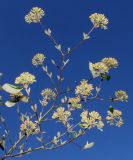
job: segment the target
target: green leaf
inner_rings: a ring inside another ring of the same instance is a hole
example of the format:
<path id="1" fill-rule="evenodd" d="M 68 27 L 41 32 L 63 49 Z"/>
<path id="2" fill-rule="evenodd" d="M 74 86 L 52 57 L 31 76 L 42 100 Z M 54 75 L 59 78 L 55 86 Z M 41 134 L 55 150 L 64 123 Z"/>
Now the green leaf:
<path id="1" fill-rule="evenodd" d="M 76 138 L 77 136 L 77 132 L 73 132 L 73 138 Z"/>
<path id="2" fill-rule="evenodd" d="M 113 98 L 108 99 L 112 102 L 114 102 L 115 99 Z"/>
<path id="3" fill-rule="evenodd" d="M 18 86 L 12 85 L 7 83 L 7 85 L 15 89 L 23 89 L 23 87 L 22 86 Z"/>
<path id="4" fill-rule="evenodd" d="M 106 80 L 109 81 L 111 77 L 110 75 L 107 75 Z"/>
<path id="5" fill-rule="evenodd" d="M 84 128 L 84 124 L 79 124 L 80 127 Z"/>
<path id="6" fill-rule="evenodd" d="M 110 75 L 102 74 L 101 75 L 101 80 L 105 80 L 109 81 L 111 77 Z"/>
<path id="7" fill-rule="evenodd" d="M 15 86 L 7 83 L 3 85 L 2 88 L 3 90 L 9 93 L 14 94 L 15 94 L 21 91 L 23 88 L 22 86 Z"/>
<path id="8" fill-rule="evenodd" d="M 114 110 L 114 109 L 111 105 L 109 108 L 109 110 L 112 114 Z"/>

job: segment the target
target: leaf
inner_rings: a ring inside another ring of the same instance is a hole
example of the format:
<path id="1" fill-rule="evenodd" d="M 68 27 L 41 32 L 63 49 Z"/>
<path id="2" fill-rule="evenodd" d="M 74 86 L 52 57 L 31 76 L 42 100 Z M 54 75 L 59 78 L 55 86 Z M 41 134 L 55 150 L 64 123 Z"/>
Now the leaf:
<path id="1" fill-rule="evenodd" d="M 27 103 L 29 100 L 29 98 L 25 96 L 24 95 L 21 99 L 21 101 Z"/>
<path id="2" fill-rule="evenodd" d="M 63 145 L 68 141 L 64 141 L 60 140 L 61 145 Z"/>
<path id="3" fill-rule="evenodd" d="M 0 140 L 0 147 L 4 152 L 5 148 L 4 145 L 4 141 L 2 140 Z"/>
<path id="4" fill-rule="evenodd" d="M 114 109 L 111 105 L 109 108 L 109 110 L 112 114 L 114 110 Z"/>
<path id="5" fill-rule="evenodd" d="M 19 139 L 21 139 L 23 135 L 22 132 L 19 132 Z"/>
<path id="6" fill-rule="evenodd" d="M 7 101 L 6 100 L 5 105 L 8 107 L 12 107 L 16 105 L 16 103 L 15 102 Z"/>
<path id="7" fill-rule="evenodd" d="M 61 134 L 60 132 L 57 132 L 57 137 L 60 138 Z"/>
<path id="8" fill-rule="evenodd" d="M 84 128 L 84 125 L 83 124 L 79 124 L 80 127 Z"/>
<path id="9" fill-rule="evenodd" d="M 77 138 L 78 135 L 77 132 L 74 131 L 72 134 L 73 134 L 73 137 L 74 139 Z"/>
<path id="10" fill-rule="evenodd" d="M 111 77 L 110 75 L 102 74 L 101 75 L 101 80 L 105 80 L 109 81 Z"/>
<path id="11" fill-rule="evenodd" d="M 78 132 L 79 135 L 83 134 L 83 131 L 80 129 Z"/>
<path id="12" fill-rule="evenodd" d="M 94 79 L 95 78 L 99 76 L 93 68 L 93 63 L 89 62 L 89 69 Z"/>
<path id="13" fill-rule="evenodd" d="M 31 91 L 30 87 L 28 88 L 26 88 L 26 92 L 29 96 L 30 95 L 30 91 Z"/>
<path id="14" fill-rule="evenodd" d="M 61 78 L 58 74 L 57 76 L 57 79 L 60 80 L 61 80 Z"/>
<path id="15" fill-rule="evenodd" d="M 62 63 L 64 63 L 64 66 L 68 65 L 66 64 L 69 63 L 70 60 L 68 59 Z"/>
<path id="16" fill-rule="evenodd" d="M 36 105 L 32 105 L 31 108 L 34 112 L 37 112 L 37 105 L 35 104 Z"/>
<path id="17" fill-rule="evenodd" d="M 99 93 L 101 89 L 101 88 L 96 86 L 96 92 Z"/>
<path id="18" fill-rule="evenodd" d="M 45 72 L 48 72 L 48 67 L 46 66 L 44 66 L 42 67 Z"/>
<path id="19" fill-rule="evenodd" d="M 28 153 L 26 154 L 30 154 L 31 151 L 32 153 L 32 148 L 30 148 L 32 147 L 28 148 Z"/>
<path id="20" fill-rule="evenodd" d="M 90 38 L 88 34 L 87 33 L 83 33 L 83 40 L 86 40 Z"/>
<path id="21" fill-rule="evenodd" d="M 61 44 L 57 45 L 54 47 L 58 50 L 61 50 L 61 45 L 59 45 Z"/>
<path id="22" fill-rule="evenodd" d="M 14 94 L 18 93 L 24 88 L 21 86 L 15 86 L 7 83 L 3 85 L 2 88 L 3 90 L 9 93 Z"/>
<path id="23" fill-rule="evenodd" d="M 67 50 L 68 52 L 69 54 L 71 52 L 71 48 L 69 46 Z"/>
<path id="24" fill-rule="evenodd" d="M 57 66 L 54 60 L 52 59 L 51 58 L 51 63 L 55 66 Z"/>
<path id="25" fill-rule="evenodd" d="M 110 75 L 107 75 L 106 79 L 108 80 L 106 81 L 109 81 L 111 77 Z"/>
<path id="26" fill-rule="evenodd" d="M 52 73 L 51 71 L 48 75 L 52 80 Z"/>
<path id="27" fill-rule="evenodd" d="M 52 31 L 48 28 L 48 29 L 44 31 L 46 35 L 51 36 Z"/>
<path id="28" fill-rule="evenodd" d="M 3 75 L 2 72 L 1 74 L 0 72 L 0 79 Z"/>
<path id="29" fill-rule="evenodd" d="M 83 149 L 87 150 L 85 149 L 89 149 L 93 147 L 95 143 L 93 142 L 90 143 L 87 141 L 83 148 Z"/>
<path id="30" fill-rule="evenodd" d="M 37 140 L 42 143 L 42 138 L 38 137 L 36 137 Z"/>

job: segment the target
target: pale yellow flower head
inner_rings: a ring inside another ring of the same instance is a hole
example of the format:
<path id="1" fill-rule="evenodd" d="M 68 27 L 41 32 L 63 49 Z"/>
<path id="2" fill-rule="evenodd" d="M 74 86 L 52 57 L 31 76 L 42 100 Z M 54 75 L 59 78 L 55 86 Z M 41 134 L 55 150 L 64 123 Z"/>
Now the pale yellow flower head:
<path id="1" fill-rule="evenodd" d="M 21 76 L 18 76 L 15 80 L 15 84 L 19 84 L 28 85 L 33 83 L 36 82 L 35 76 L 31 74 L 28 72 L 24 72 L 19 75 Z"/>
<path id="2" fill-rule="evenodd" d="M 45 96 L 45 99 L 50 100 L 50 99 L 54 99 L 56 96 L 55 92 L 54 92 L 49 88 L 45 88 L 47 89 L 42 90 L 41 94 L 44 98 Z"/>
<path id="3" fill-rule="evenodd" d="M 81 108 L 83 106 L 80 104 L 81 100 L 80 97 L 73 97 L 75 98 L 70 98 L 68 99 L 68 103 L 71 109 Z"/>
<path id="4" fill-rule="evenodd" d="M 36 123 L 32 122 L 28 117 L 21 125 L 20 127 L 20 131 L 24 133 L 28 136 L 32 134 L 37 134 L 39 132 L 39 128 L 38 128 Z"/>
<path id="5" fill-rule="evenodd" d="M 90 112 L 90 113 L 87 111 L 83 111 L 80 116 L 81 116 L 81 123 L 82 121 L 81 126 L 82 127 L 86 129 L 89 128 L 87 129 L 91 129 L 95 127 L 96 127 L 100 130 L 102 130 L 103 126 L 104 128 L 104 122 L 103 124 L 102 118 L 98 112 L 94 111 Z"/>
<path id="6" fill-rule="evenodd" d="M 92 64 L 94 70 L 100 73 L 104 73 L 108 72 L 108 67 L 102 62 L 98 62 L 94 64 Z"/>
<path id="7" fill-rule="evenodd" d="M 42 10 L 42 9 L 37 7 L 33 7 L 29 13 L 25 16 L 25 21 L 30 24 L 30 23 L 34 22 L 32 23 L 36 23 L 40 22 L 41 18 L 42 19 L 45 14 L 44 10 Z"/>
<path id="8" fill-rule="evenodd" d="M 112 68 L 117 68 L 118 66 L 118 61 L 114 58 L 110 57 L 108 58 L 103 58 L 102 61 L 109 69 Z"/>
<path id="9" fill-rule="evenodd" d="M 109 22 L 107 18 L 106 18 L 104 14 L 95 13 L 89 16 L 89 17 L 95 28 L 101 27 L 99 28 L 103 29 L 107 29 L 107 26 Z"/>
<path id="10" fill-rule="evenodd" d="M 89 84 L 88 81 L 83 79 L 77 87 L 76 86 L 75 93 L 76 95 L 85 96 L 89 96 L 90 95 L 92 90 L 94 89 L 92 84 Z"/>
<path id="11" fill-rule="evenodd" d="M 82 120 L 81 118 L 81 122 L 83 122 L 87 123 L 88 121 L 88 111 L 86 110 L 82 112 L 80 116 L 81 116 Z"/>
<path id="12" fill-rule="evenodd" d="M 119 90 L 115 92 L 115 100 L 124 101 L 126 101 L 127 103 L 128 97 L 128 96 L 126 92 L 122 90 Z"/>
<path id="13" fill-rule="evenodd" d="M 102 62 L 93 63 L 89 62 L 89 68 L 92 74 L 93 78 L 95 78 L 101 75 L 102 74 L 108 73 L 109 68 L 108 68 L 106 64 Z"/>
<path id="14" fill-rule="evenodd" d="M 79 103 L 81 99 L 79 97 L 75 97 L 73 98 L 69 98 L 68 102 L 71 103 Z"/>
<path id="15" fill-rule="evenodd" d="M 44 61 L 44 59 L 47 57 L 43 56 L 45 55 L 41 53 L 37 53 L 33 58 L 32 60 L 32 64 L 35 66 L 42 65 Z"/>
<path id="16" fill-rule="evenodd" d="M 106 116 L 107 123 L 111 124 L 109 125 L 114 125 L 118 127 L 122 127 L 120 126 L 123 125 L 123 120 L 121 116 L 122 116 L 122 112 L 118 110 L 114 110 L 111 112 L 112 111 L 107 111 L 107 118 Z"/>
<path id="17" fill-rule="evenodd" d="M 67 123 L 65 122 L 67 122 L 69 117 L 71 116 L 71 112 L 66 110 L 66 112 L 64 107 L 60 107 L 58 108 L 57 108 L 56 112 L 53 113 L 52 118 L 55 119 L 59 120 L 60 121 L 65 124 Z"/>
<path id="18" fill-rule="evenodd" d="M 93 111 L 89 113 L 89 116 L 93 119 L 95 119 L 101 121 L 102 119 L 102 118 L 98 112 L 94 111 Z"/>

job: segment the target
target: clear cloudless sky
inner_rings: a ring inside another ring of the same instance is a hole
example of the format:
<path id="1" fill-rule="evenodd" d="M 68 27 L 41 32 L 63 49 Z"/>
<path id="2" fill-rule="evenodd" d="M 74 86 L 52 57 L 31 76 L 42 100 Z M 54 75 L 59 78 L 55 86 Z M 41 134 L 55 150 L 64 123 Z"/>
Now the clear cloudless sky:
<path id="1" fill-rule="evenodd" d="M 29 160 L 27 159 L 38 160 L 93 160 L 133 160 L 133 100 L 132 96 L 133 92 L 133 72 L 132 70 L 133 64 L 133 0 L 113 0 L 109 1 L 105 0 L 36 0 L 38 1 L 32 0 L 0 0 L 0 71 L 4 74 L 1 83 L 13 83 L 15 78 L 21 73 L 25 71 L 28 71 L 35 74 L 39 83 L 34 84 L 32 90 L 35 94 L 33 99 L 38 98 L 37 91 L 39 91 L 43 88 L 50 86 L 46 76 L 41 73 L 41 69 L 32 67 L 31 60 L 34 54 L 38 52 L 43 52 L 47 57 L 47 64 L 49 59 L 55 57 L 58 61 L 58 55 L 49 39 L 45 37 L 39 25 L 33 24 L 29 25 L 25 23 L 24 18 L 25 14 L 34 6 L 42 7 L 46 12 L 46 16 L 43 20 L 43 22 L 46 26 L 51 28 L 54 35 L 58 41 L 60 43 L 65 47 L 70 46 L 70 47 L 80 40 L 83 32 L 87 32 L 92 25 L 88 18 L 88 16 L 94 12 L 103 13 L 109 18 L 110 23 L 107 31 L 98 29 L 93 32 L 89 41 L 84 44 L 79 50 L 75 51 L 71 58 L 70 63 L 66 69 L 65 74 L 66 79 L 65 84 L 72 84 L 76 80 L 80 80 L 83 78 L 89 79 L 90 75 L 88 68 L 88 61 L 96 62 L 105 57 L 114 57 L 118 59 L 119 63 L 119 67 L 111 72 L 112 77 L 110 82 L 104 84 L 103 95 L 106 96 L 111 95 L 115 90 L 122 89 L 127 91 L 129 95 L 129 103 L 118 103 L 114 104 L 114 107 L 122 110 L 125 123 L 121 128 L 111 127 L 105 127 L 104 132 L 96 131 L 90 133 L 79 141 L 82 145 L 87 141 L 95 141 L 96 145 L 92 149 L 84 151 L 79 149 L 72 145 L 67 146 L 58 150 L 45 152 L 40 151 L 17 159 Z M 8 124 L 12 132 L 15 134 L 15 128 L 17 124 L 15 114 L 15 108 L 7 108 L 1 107 L 0 111 L 5 115 L 8 120 Z M 106 103 L 95 103 L 90 105 L 91 109 L 96 108 L 102 112 L 107 110 L 110 104 Z M 28 106 L 23 108 L 23 106 L 20 108 L 26 112 Z M 53 132 L 52 127 L 49 126 L 51 133 Z"/>

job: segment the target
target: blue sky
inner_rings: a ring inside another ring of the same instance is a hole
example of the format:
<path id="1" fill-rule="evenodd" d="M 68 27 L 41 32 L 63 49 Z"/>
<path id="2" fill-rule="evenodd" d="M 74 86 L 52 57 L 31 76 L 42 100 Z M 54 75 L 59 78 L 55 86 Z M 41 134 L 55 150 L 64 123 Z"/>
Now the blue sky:
<path id="1" fill-rule="evenodd" d="M 129 95 L 129 103 L 119 103 L 114 105 L 114 107 L 122 110 L 125 122 L 125 125 L 120 129 L 113 127 L 105 127 L 104 132 L 93 131 L 84 138 L 79 141 L 83 144 L 87 140 L 96 142 L 96 145 L 91 150 L 83 151 L 72 145 L 67 146 L 61 149 L 49 152 L 44 152 L 40 151 L 22 158 L 24 160 L 31 158 L 34 160 L 38 159 L 43 160 L 43 159 L 52 160 L 66 160 L 70 159 L 83 160 L 133 160 L 133 123 L 132 90 L 133 90 L 132 85 L 133 80 L 132 71 L 133 49 L 132 41 L 133 33 L 132 29 L 133 27 L 132 10 L 133 2 L 130 0 L 116 0 L 109 1 L 103 0 L 100 1 L 96 0 L 91 1 L 89 0 L 54 0 L 40 0 L 36 1 L 32 0 L 25 1 L 27 0 L 20 1 L 16 0 L 12 1 L 8 0 L 1 0 L 0 3 L 0 70 L 3 74 L 3 78 L 1 82 L 2 83 L 6 82 L 13 83 L 15 78 L 22 72 L 28 71 L 36 75 L 39 84 L 33 85 L 33 92 L 35 92 L 34 99 L 36 96 L 36 91 L 39 91 L 43 88 L 50 86 L 46 76 L 42 74 L 40 68 L 34 68 L 31 63 L 31 60 L 34 54 L 38 52 L 44 52 L 47 57 L 47 61 L 54 57 L 58 60 L 58 55 L 48 38 L 44 36 L 39 25 L 29 25 L 25 23 L 24 18 L 25 14 L 34 6 L 42 7 L 46 12 L 46 16 L 43 20 L 43 22 L 46 26 L 51 28 L 56 39 L 65 47 L 72 46 L 80 40 L 83 32 L 87 32 L 91 27 L 91 23 L 88 19 L 88 16 L 94 12 L 103 13 L 109 18 L 110 23 L 107 31 L 97 29 L 91 36 L 90 40 L 72 55 L 70 63 L 66 69 L 65 74 L 66 81 L 63 83 L 72 85 L 75 80 L 80 80 L 83 78 L 89 79 L 90 74 L 88 70 L 88 61 L 96 62 L 105 57 L 114 57 L 118 59 L 120 65 L 118 69 L 112 71 L 111 74 L 112 78 L 110 82 L 104 84 L 103 95 L 109 95 L 115 91 L 115 90 L 122 89 L 127 91 Z M 15 124 L 17 124 L 15 116 L 15 108 L 11 109 L 1 107 L 0 110 L 8 119 L 11 130 L 15 130 Z M 90 106 L 96 105 L 99 110 L 102 110 L 106 111 L 109 105 L 105 103 L 97 103 Z M 25 106 L 22 110 L 26 111 Z"/>

